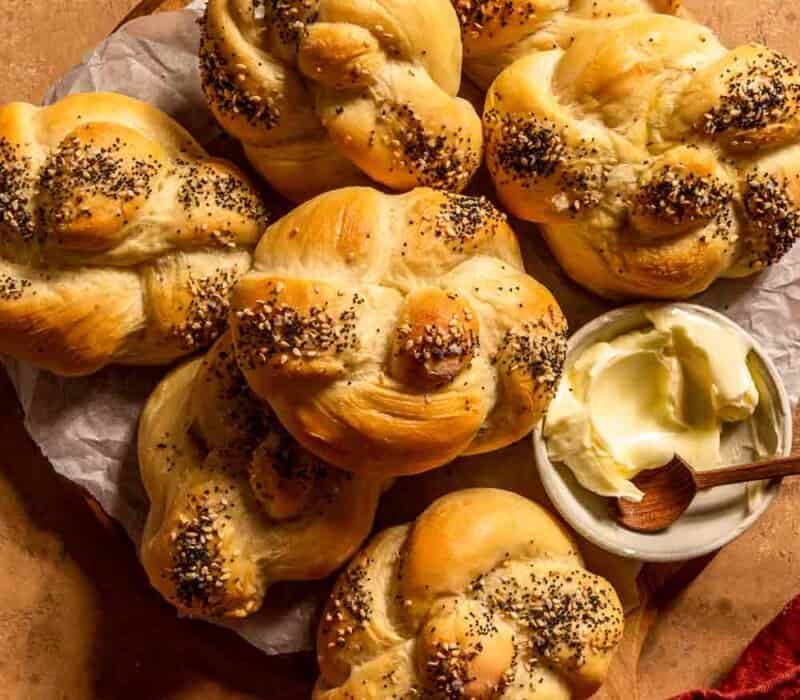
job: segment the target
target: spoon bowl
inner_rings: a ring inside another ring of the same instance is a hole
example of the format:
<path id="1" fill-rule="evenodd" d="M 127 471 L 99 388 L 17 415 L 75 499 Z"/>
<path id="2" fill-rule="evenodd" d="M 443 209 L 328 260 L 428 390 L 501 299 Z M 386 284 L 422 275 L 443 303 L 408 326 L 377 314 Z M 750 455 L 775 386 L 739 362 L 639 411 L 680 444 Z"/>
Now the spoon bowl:
<path id="1" fill-rule="evenodd" d="M 759 519 L 778 494 L 779 480 L 765 482 L 762 488 L 751 488 L 740 484 L 698 492 L 687 512 L 670 527 L 659 532 L 637 532 L 624 526 L 617 520 L 615 501 L 585 489 L 566 465 L 551 460 L 541 424 L 534 432 L 533 441 L 536 468 L 552 505 L 575 531 L 594 544 L 619 556 L 650 562 L 674 562 L 699 557 L 722 547 L 743 533 Z M 789 455 L 792 443 L 792 409 L 780 375 L 761 344 L 743 329 L 728 318 L 706 307 L 682 302 L 668 305 L 705 316 L 738 333 L 752 344 L 752 370 L 775 412 L 778 440 L 764 446 L 776 456 Z M 566 368 L 570 367 L 584 351 L 596 343 L 611 340 L 626 332 L 648 327 L 646 312 L 662 303 L 647 303 L 617 308 L 596 318 L 577 330 L 569 340 Z"/>
<path id="2" fill-rule="evenodd" d="M 616 499 L 617 509 L 617 520 L 628 529 L 645 533 L 658 532 L 667 528 L 680 518 L 693 501 L 698 491 L 724 485 L 750 482 L 800 474 L 800 456 L 770 459 L 732 467 L 705 471 L 698 471 L 677 455 L 667 464 L 659 469 L 644 471 L 632 481 L 643 494 L 642 500 L 637 502 L 621 498 Z"/>
<path id="3" fill-rule="evenodd" d="M 643 494 L 642 501 L 636 502 L 622 498 L 616 499 L 617 513 L 617 520 L 626 527 L 637 532 L 657 532 L 665 529 L 675 522 L 689 507 L 697 492 L 691 467 L 677 455 L 666 466 L 642 472 L 632 482 Z"/>

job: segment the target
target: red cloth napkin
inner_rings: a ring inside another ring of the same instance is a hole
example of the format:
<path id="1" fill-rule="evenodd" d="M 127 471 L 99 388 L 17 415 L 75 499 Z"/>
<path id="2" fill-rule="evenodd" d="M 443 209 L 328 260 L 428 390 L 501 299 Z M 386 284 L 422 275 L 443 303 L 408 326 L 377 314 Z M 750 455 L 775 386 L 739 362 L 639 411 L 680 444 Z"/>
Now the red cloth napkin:
<path id="1" fill-rule="evenodd" d="M 718 689 L 690 691 L 676 696 L 670 700 L 800 700 L 800 595 L 798 595 L 748 646 L 729 675 Z"/>

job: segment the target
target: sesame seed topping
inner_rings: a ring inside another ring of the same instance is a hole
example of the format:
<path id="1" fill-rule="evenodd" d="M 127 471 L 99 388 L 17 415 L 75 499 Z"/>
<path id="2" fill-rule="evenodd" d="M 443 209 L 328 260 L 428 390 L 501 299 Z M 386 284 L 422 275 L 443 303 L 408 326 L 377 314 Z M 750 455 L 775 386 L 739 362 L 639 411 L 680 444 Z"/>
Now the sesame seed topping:
<path id="1" fill-rule="evenodd" d="M 218 269 L 214 274 L 200 277 L 188 276 L 187 287 L 191 296 L 185 319 L 181 324 L 173 326 L 171 330 L 173 335 L 181 340 L 185 350 L 189 351 L 209 345 L 224 332 L 230 307 L 229 292 L 242 273 L 237 267 L 229 270 Z"/>
<path id="2" fill-rule="evenodd" d="M 276 31 L 281 41 L 285 44 L 292 46 L 297 44 L 305 31 L 308 24 L 316 21 L 318 14 L 317 10 L 318 2 L 310 0 L 254 0 L 255 11 L 262 7 L 265 17 L 266 23 Z"/>
<path id="3" fill-rule="evenodd" d="M 502 370 L 509 374 L 521 370 L 529 372 L 536 382 L 543 387 L 546 392 L 554 391 L 561 377 L 566 356 L 567 343 L 566 328 L 560 328 L 544 319 L 537 322 L 524 322 L 518 330 L 508 330 L 501 341 L 497 356 Z"/>
<path id="4" fill-rule="evenodd" d="M 565 210 L 573 217 L 577 216 L 581 211 L 597 206 L 600 202 L 605 192 L 609 171 L 609 167 L 605 164 L 583 161 L 576 159 L 565 164 L 562 168 L 559 178 L 560 196 L 558 200 L 563 202 Z M 585 154 L 585 150 L 580 150 L 577 155 Z"/>
<path id="5" fill-rule="evenodd" d="M 329 312 L 329 304 L 313 305 L 306 311 L 300 311 L 276 299 L 281 291 L 279 282 L 273 289 L 268 299 L 258 301 L 254 308 L 239 310 L 236 314 L 239 324 L 239 352 L 241 360 L 255 366 L 277 359 L 283 364 L 290 357 L 311 359 L 322 353 L 338 354 L 359 347 L 359 340 L 356 331 L 357 307 L 366 301 L 357 294 L 353 295 L 351 305 L 334 318 Z"/>
<path id="6" fill-rule="evenodd" d="M 633 211 L 659 217 L 673 224 L 681 224 L 713 218 L 732 199 L 734 192 L 733 187 L 712 176 L 702 177 L 675 167 L 664 166 L 639 188 L 633 204 Z"/>
<path id="7" fill-rule="evenodd" d="M 42 191 L 49 195 L 51 201 L 47 211 L 48 219 L 57 225 L 67 224 L 78 218 L 91 216 L 91 208 L 80 205 L 85 197 L 103 197 L 123 203 L 128 203 L 140 197 L 149 197 L 152 193 L 152 182 L 159 169 L 159 162 L 152 157 L 142 159 L 120 154 L 126 144 L 118 137 L 110 145 L 98 146 L 93 141 L 85 142 L 73 136 L 67 138 L 50 156 L 40 175 L 40 184 Z"/>
<path id="8" fill-rule="evenodd" d="M 231 173 L 221 172 L 215 168 L 200 164 L 179 160 L 178 167 L 182 182 L 178 192 L 178 201 L 191 218 L 192 211 L 202 207 L 217 208 L 237 214 L 245 219 L 256 220 L 262 227 L 266 225 L 267 215 L 265 208 L 259 197 L 242 180 Z M 230 231 L 223 231 L 214 232 L 220 241 L 224 241 L 232 235 Z"/>
<path id="9" fill-rule="evenodd" d="M 731 129 L 746 130 L 759 129 L 788 119 L 796 108 L 800 96 L 800 78 L 797 65 L 785 56 L 766 50 L 757 55 L 756 60 L 742 66 L 740 60 L 726 70 L 724 78 L 726 90 L 715 107 L 704 115 L 701 127 L 708 134 L 721 134 Z"/>
<path id="10" fill-rule="evenodd" d="M 33 238 L 35 231 L 35 223 L 31 212 L 29 203 L 33 193 L 34 180 L 30 158 L 20 153 L 22 147 L 18 144 L 13 144 L 4 137 L 0 137 L 0 241 L 4 227 L 8 227 L 24 240 L 29 240 Z"/>
<path id="11" fill-rule="evenodd" d="M 443 700 L 461 700 L 467 698 L 466 692 L 468 684 L 475 680 L 471 670 L 471 662 L 484 651 L 484 647 L 480 639 L 476 639 L 466 644 L 460 644 L 456 642 L 445 642 L 439 641 L 435 643 L 436 652 L 427 662 L 426 672 L 433 688 Z M 496 688 L 495 691 L 498 695 L 501 688 Z"/>
<path id="12" fill-rule="evenodd" d="M 400 348 L 419 364 L 425 364 L 451 358 L 464 358 L 477 356 L 479 349 L 479 339 L 472 330 L 465 330 L 459 317 L 453 316 L 446 329 L 434 324 L 426 324 L 421 334 L 413 335 L 411 327 L 407 325 L 399 327 L 397 332 Z"/>
<path id="13" fill-rule="evenodd" d="M 378 123 L 386 125 L 390 134 L 386 139 L 386 145 L 391 147 L 396 167 L 416 174 L 420 185 L 452 190 L 462 189 L 480 164 L 480 144 L 474 144 L 471 137 L 463 133 L 465 129 L 460 126 L 453 129 L 446 122 L 437 127 L 425 124 L 410 105 L 387 100 L 381 104 L 377 118 Z M 374 133 L 369 144 L 374 144 Z"/>
<path id="14" fill-rule="evenodd" d="M 206 496 L 193 496 L 193 512 L 191 517 L 183 517 L 175 532 L 172 553 L 172 566 L 163 573 L 175 585 L 175 594 L 179 602 L 186 608 L 199 607 L 204 610 L 212 610 L 219 604 L 225 587 L 225 583 L 231 576 L 220 550 L 220 531 L 226 526 L 221 517 L 228 508 L 220 503 L 211 505 Z"/>
<path id="15" fill-rule="evenodd" d="M 22 298 L 26 289 L 31 286 L 31 282 L 26 279 L 13 277 L 5 273 L 0 273 L 0 300 L 5 301 L 16 301 Z"/>
<path id="16" fill-rule="evenodd" d="M 746 213 L 761 235 L 753 239 L 747 239 L 752 267 L 760 268 L 777 262 L 790 250 L 800 235 L 800 211 L 789 195 L 787 178 L 781 181 L 773 175 L 755 170 L 746 177 L 746 187 L 743 198 Z"/>
<path id="17" fill-rule="evenodd" d="M 541 120 L 531 113 L 512 113 L 500 115 L 497 110 L 491 110 L 484 117 L 489 127 L 489 148 L 493 151 L 497 162 L 503 171 L 503 175 L 514 181 L 535 179 L 539 177 L 550 177 L 566 159 L 566 148 L 563 138 L 553 123 Z"/>
<path id="18" fill-rule="evenodd" d="M 603 156 L 592 139 L 587 139 L 574 148 L 567 148 L 565 135 L 550 121 L 540 119 L 532 113 L 513 113 L 501 115 L 497 110 L 492 110 L 486 114 L 486 123 L 491 127 L 488 131 L 488 149 L 501 172 L 496 174 L 499 185 L 514 183 L 526 189 L 533 188 L 541 178 L 549 178 L 558 172 L 557 185 L 560 189 L 552 203 L 556 210 L 575 217 L 583 210 L 597 206 L 606 190 L 611 163 L 602 162 Z"/>
<path id="19" fill-rule="evenodd" d="M 351 565 L 340 578 L 334 593 L 335 597 L 329 600 L 323 620 L 323 634 L 334 637 L 333 646 L 340 647 L 346 646 L 348 638 L 357 631 L 365 629 L 373 614 L 374 600 L 371 592 L 367 586 L 369 579 L 368 570 L 371 565 L 371 560 L 367 559 L 362 563 L 355 566 Z"/>
<path id="20" fill-rule="evenodd" d="M 203 90 L 208 101 L 221 112 L 230 115 L 241 115 L 252 125 L 258 125 L 270 131 L 280 123 L 280 109 L 274 105 L 275 100 L 274 96 L 265 96 L 248 92 L 232 75 L 216 43 L 206 38 L 201 44 L 200 63 Z"/>
<path id="21" fill-rule="evenodd" d="M 510 620 L 527 632 L 529 651 L 545 664 L 558 660 L 574 670 L 587 663 L 587 652 L 603 652 L 614 648 L 620 640 L 623 626 L 622 612 L 609 596 L 607 589 L 596 587 L 596 576 L 582 570 L 576 570 L 563 574 L 554 573 L 536 574 L 532 565 L 528 579 L 510 576 L 494 577 L 491 587 L 486 585 L 485 577 L 476 578 L 471 585 L 472 592 L 477 595 L 492 613 Z"/>
<path id="22" fill-rule="evenodd" d="M 484 32 L 486 25 L 491 24 L 504 28 L 516 23 L 520 26 L 524 26 L 536 17 L 536 8 L 534 2 L 521 2 L 517 0 L 453 0 L 453 4 L 459 18 L 460 23 L 465 36 L 475 38 Z M 494 37 L 495 31 L 490 31 L 487 36 Z"/>
<path id="23" fill-rule="evenodd" d="M 435 234 L 436 238 L 442 238 L 450 245 L 452 252 L 462 253 L 469 244 L 473 242 L 477 248 L 478 233 L 487 232 L 491 237 L 495 234 L 499 225 L 507 220 L 506 215 L 498 210 L 486 197 L 476 197 L 447 193 L 445 203 L 437 212 Z"/>
<path id="24" fill-rule="evenodd" d="M 237 58 L 232 61 L 227 61 L 223 47 L 209 35 L 206 16 L 201 19 L 200 70 L 203 90 L 209 102 L 221 112 L 231 116 L 241 116 L 251 125 L 270 130 L 281 124 L 280 89 L 266 89 L 258 78 L 248 82 L 250 71 L 247 65 Z M 297 18 L 298 5 L 309 6 L 310 2 L 297 3 L 284 0 L 266 0 L 262 3 L 257 0 L 252 4 L 253 16 L 261 23 L 266 17 L 268 25 L 276 30 L 282 42 L 292 45 L 296 44 L 306 25 Z"/>

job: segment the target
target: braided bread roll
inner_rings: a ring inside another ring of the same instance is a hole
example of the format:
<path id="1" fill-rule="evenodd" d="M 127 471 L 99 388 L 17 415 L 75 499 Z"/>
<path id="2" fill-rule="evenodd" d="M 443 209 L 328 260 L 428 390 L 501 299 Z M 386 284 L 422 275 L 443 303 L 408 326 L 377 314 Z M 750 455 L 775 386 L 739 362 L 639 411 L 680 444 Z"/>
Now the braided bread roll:
<path id="1" fill-rule="evenodd" d="M 747 45 L 729 51 L 703 26 L 664 15 L 640 15 L 604 23 L 597 30 L 580 33 L 571 47 L 533 54 L 511 65 L 493 84 L 486 102 L 487 162 L 500 198 L 514 215 L 541 224 L 546 239 L 567 274 L 584 286 L 605 297 L 685 298 L 702 291 L 718 278 L 750 275 L 779 260 L 792 246 L 800 232 L 800 73 L 795 62 L 763 46 Z"/>
<path id="2" fill-rule="evenodd" d="M 460 192 L 482 162 L 482 130 L 479 116 L 468 102 L 457 97 L 461 79 L 462 49 L 457 16 L 447 0 L 359 0 L 209 0 L 201 49 L 201 73 L 207 101 L 222 127 L 242 142 L 249 160 L 275 189 L 296 202 L 338 187 L 378 182 L 394 190 L 408 190 L 420 184 Z"/>
<path id="3" fill-rule="evenodd" d="M 589 697 L 602 683 L 623 630 L 623 613 L 617 594 L 607 581 L 585 570 L 575 546 L 564 529 L 543 508 L 512 492 L 489 489 L 470 489 L 449 494 L 432 504 L 414 523 L 382 531 L 353 560 L 334 587 L 318 629 L 318 657 L 321 673 L 312 697 L 316 700 L 366 700 L 370 698 L 470 698 L 474 700 L 566 700 Z"/>
<path id="4" fill-rule="evenodd" d="M 210 158 L 183 128 L 155 108 L 118 94 L 77 94 L 45 109 L 18 102 L 0 107 L 0 351 L 63 375 L 89 374 L 110 363 L 164 364 L 210 343 L 225 326 L 229 288 L 250 265 L 250 253 L 265 225 L 266 213 L 256 191 L 233 165 Z"/>
<path id="5" fill-rule="evenodd" d="M 464 47 L 464 70 L 471 80 L 485 91 L 505 68 L 529 53 L 558 47 L 567 48 L 577 34 L 592 27 L 598 20 L 640 13 L 656 12 L 674 14 L 680 10 L 682 0 L 450 0 L 457 11 L 462 28 Z"/>
<path id="6" fill-rule="evenodd" d="M 344 469 L 387 476 L 420 472 L 444 464 L 462 454 L 490 451 L 518 440 L 533 428 L 550 402 L 564 362 L 566 322 L 551 292 L 525 273 L 516 237 L 503 216 L 487 200 L 423 189 L 392 197 L 368 188 L 347 188 L 322 195 L 296 209 L 268 229 L 256 251 L 254 269 L 238 283 L 233 293 L 231 316 L 237 359 L 252 390 L 271 405 L 282 424 L 307 450 Z"/>
<path id="7" fill-rule="evenodd" d="M 328 466 L 302 449 L 283 429 L 267 406 L 252 394 L 234 359 L 230 333 L 224 334 L 204 358 L 193 360 L 171 373 L 155 390 L 142 413 L 139 431 L 139 453 L 142 478 L 151 503 L 141 547 L 141 559 L 153 586 L 184 614 L 202 618 L 245 617 L 260 608 L 270 585 L 276 581 L 320 579 L 338 569 L 361 545 L 371 529 L 382 484 L 374 479 L 351 475 Z"/>

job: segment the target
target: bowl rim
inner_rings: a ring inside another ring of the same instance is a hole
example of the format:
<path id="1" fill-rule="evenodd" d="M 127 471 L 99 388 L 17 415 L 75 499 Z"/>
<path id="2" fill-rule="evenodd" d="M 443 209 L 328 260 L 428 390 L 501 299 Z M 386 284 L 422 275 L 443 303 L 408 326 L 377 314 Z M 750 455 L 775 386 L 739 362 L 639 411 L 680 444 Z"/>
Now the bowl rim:
<path id="1" fill-rule="evenodd" d="M 583 537 L 604 550 L 625 558 L 637 559 L 646 562 L 668 562 L 683 561 L 703 556 L 719 549 L 737 538 L 751 527 L 764 513 L 777 496 L 782 479 L 773 479 L 767 487 L 761 500 L 737 527 L 724 535 L 709 541 L 667 552 L 642 552 L 628 545 L 622 545 L 602 536 L 579 517 L 580 513 L 590 512 L 575 499 L 571 504 L 564 503 L 565 492 L 571 492 L 570 487 L 565 485 L 550 459 L 542 432 L 544 416 L 534 429 L 532 436 L 536 467 L 545 490 L 552 504 L 569 525 Z M 792 450 L 793 430 L 792 408 L 783 379 L 769 356 L 760 343 L 742 327 L 718 311 L 701 305 L 684 302 L 644 302 L 619 307 L 600 315 L 581 327 L 569 338 L 567 357 L 590 338 L 611 324 L 616 323 L 628 316 L 639 315 L 648 310 L 668 306 L 705 315 L 712 318 L 746 338 L 750 343 L 753 351 L 766 369 L 766 373 L 778 400 L 778 412 L 783 418 L 783 425 L 778 428 L 782 439 L 781 456 L 789 456 Z M 652 537 L 669 536 L 662 532 L 651 535 Z"/>

